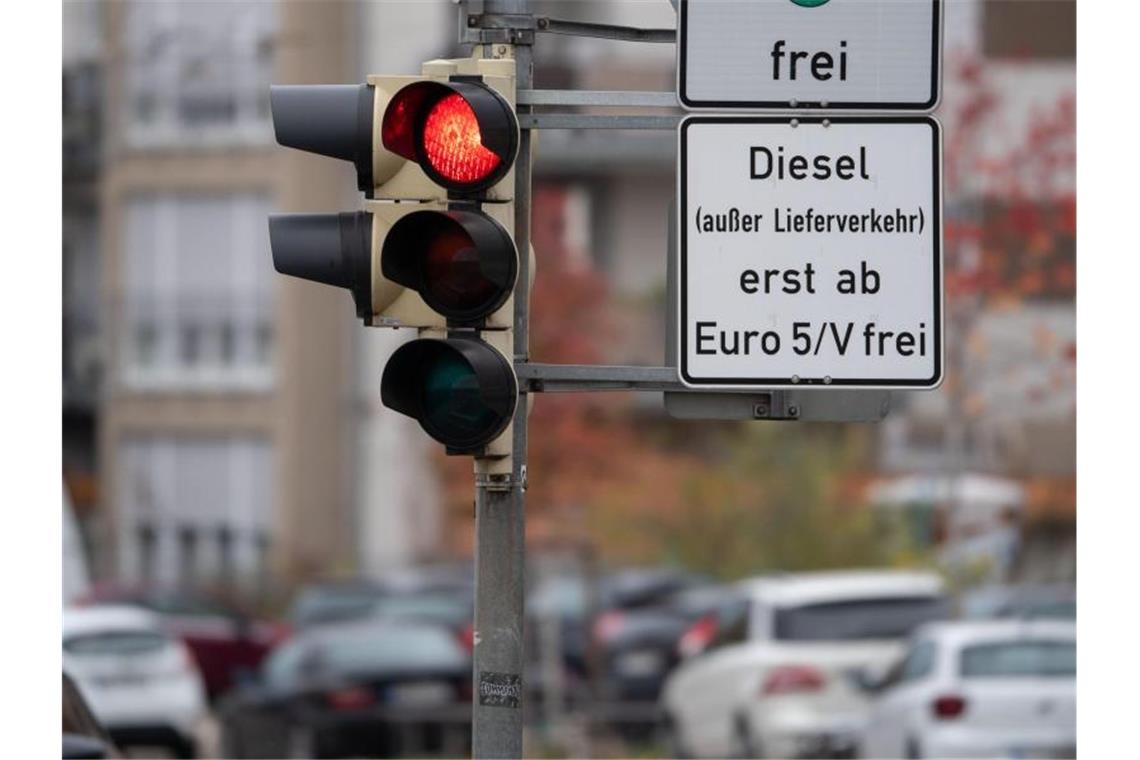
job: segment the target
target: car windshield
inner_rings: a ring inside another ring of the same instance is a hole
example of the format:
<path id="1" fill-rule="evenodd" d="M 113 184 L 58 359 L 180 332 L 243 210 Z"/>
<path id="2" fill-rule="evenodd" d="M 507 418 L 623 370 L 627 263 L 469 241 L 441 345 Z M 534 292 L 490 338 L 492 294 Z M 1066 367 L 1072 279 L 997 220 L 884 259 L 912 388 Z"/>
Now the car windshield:
<path id="1" fill-rule="evenodd" d="M 471 616 L 472 599 L 456 594 L 402 594 L 383 597 L 375 601 L 372 609 L 376 615 L 386 617 L 436 621 L 450 625 L 458 624 L 468 620 Z"/>
<path id="2" fill-rule="evenodd" d="M 105 631 L 73 636 L 64 640 L 63 647 L 69 654 L 82 656 L 91 655 L 134 655 L 150 653 L 160 650 L 167 644 L 167 638 L 160 633 L 142 630 L 124 630 L 122 631 Z"/>
<path id="3" fill-rule="evenodd" d="M 739 607 L 741 600 L 737 595 L 727 592 L 722 588 L 713 587 L 709 588 L 700 588 L 684 591 L 675 596 L 673 602 L 673 609 L 687 620 L 694 621 L 704 616 L 716 614 L 721 617 L 727 610 L 734 610 Z"/>
<path id="4" fill-rule="evenodd" d="M 297 601 L 291 613 L 292 622 L 298 626 L 363 618 L 372 613 L 381 593 L 376 589 L 365 587 L 347 587 L 312 589 L 303 592 Z"/>
<path id="5" fill-rule="evenodd" d="M 791 641 L 824 641 L 904 638 L 918 625 L 934 620 L 945 619 L 949 613 L 949 601 L 942 597 L 921 596 L 860 599 L 814 604 L 780 609 L 775 612 L 775 639 Z"/>
<path id="6" fill-rule="evenodd" d="M 1074 641 L 1015 641 L 981 644 L 963 648 L 960 657 L 960 672 L 963 677 L 1074 677 L 1076 673 L 1076 654 Z"/>
<path id="7" fill-rule="evenodd" d="M 624 571 L 605 577 L 600 584 L 600 601 L 602 606 L 608 608 L 634 609 L 654 605 L 683 590 L 704 584 L 701 578 L 681 573 L 653 571 Z"/>
<path id="8" fill-rule="evenodd" d="M 439 668 L 460 667 L 468 661 L 458 639 L 446 629 L 419 625 L 394 625 L 390 626 L 371 626 L 349 632 L 340 632 L 323 638 L 318 648 L 319 667 L 338 674 L 378 672 L 393 670 L 412 670 L 424 668 Z"/>

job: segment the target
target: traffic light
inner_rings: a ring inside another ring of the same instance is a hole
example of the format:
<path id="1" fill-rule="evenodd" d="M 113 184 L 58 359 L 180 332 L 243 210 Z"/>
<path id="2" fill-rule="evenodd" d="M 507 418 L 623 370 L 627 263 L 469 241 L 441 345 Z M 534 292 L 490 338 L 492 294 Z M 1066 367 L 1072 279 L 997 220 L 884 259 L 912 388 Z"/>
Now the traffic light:
<path id="1" fill-rule="evenodd" d="M 275 268 L 280 272 L 350 290 L 357 314 L 368 326 L 417 327 L 421 336 L 395 350 L 383 372 L 380 397 L 387 407 L 416 419 L 429 435 L 446 446 L 448 453 L 500 458 L 510 455 L 509 430 L 519 392 L 513 366 L 513 293 L 520 265 L 514 238 L 514 162 L 520 135 L 514 108 L 514 61 L 473 58 L 426 62 L 421 77 L 369 76 L 366 84 L 273 87 L 270 101 L 279 144 L 352 162 L 365 199 L 363 211 L 337 214 L 287 214 L 270 217 L 270 235 Z"/>

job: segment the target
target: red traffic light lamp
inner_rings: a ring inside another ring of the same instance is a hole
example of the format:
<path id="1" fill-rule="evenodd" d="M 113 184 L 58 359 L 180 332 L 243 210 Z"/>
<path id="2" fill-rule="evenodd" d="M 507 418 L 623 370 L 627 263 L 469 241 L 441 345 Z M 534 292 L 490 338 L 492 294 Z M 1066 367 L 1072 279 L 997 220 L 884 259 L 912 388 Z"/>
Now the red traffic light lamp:
<path id="1" fill-rule="evenodd" d="M 512 166 L 518 147 L 518 122 L 511 105 L 492 89 L 477 81 L 419 81 L 401 88 L 389 101 L 382 120 L 381 137 L 384 148 L 408 160 L 415 161 L 433 182 L 458 195 L 475 194 L 487 189 L 503 178 Z"/>

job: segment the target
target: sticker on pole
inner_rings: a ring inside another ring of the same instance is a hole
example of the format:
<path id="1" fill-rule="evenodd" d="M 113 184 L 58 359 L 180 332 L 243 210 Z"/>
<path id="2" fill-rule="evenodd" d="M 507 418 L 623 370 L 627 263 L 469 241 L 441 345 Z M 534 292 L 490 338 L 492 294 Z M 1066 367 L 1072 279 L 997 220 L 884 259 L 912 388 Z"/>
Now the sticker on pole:
<path id="1" fill-rule="evenodd" d="M 479 675 L 479 704 L 487 706 L 518 708 L 522 697 L 522 684 L 520 675 L 485 671 L 481 671 Z"/>
<path id="2" fill-rule="evenodd" d="M 940 97 L 941 0 L 680 0 L 677 91 L 680 104 L 689 109 L 771 109 L 806 108 L 931 111 Z"/>
<path id="3" fill-rule="evenodd" d="M 792 386 L 931 388 L 941 383 L 943 367 L 942 298 L 941 130 L 937 121 L 925 116 L 807 118 L 690 116 L 679 125 L 679 349 L 681 381 L 687 386 L 744 389 Z"/>

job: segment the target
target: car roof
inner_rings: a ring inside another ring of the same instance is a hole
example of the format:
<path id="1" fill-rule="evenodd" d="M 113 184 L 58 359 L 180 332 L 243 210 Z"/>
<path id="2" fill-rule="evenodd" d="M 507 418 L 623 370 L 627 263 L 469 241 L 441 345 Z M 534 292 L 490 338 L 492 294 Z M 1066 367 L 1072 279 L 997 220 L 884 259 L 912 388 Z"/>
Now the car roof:
<path id="1" fill-rule="evenodd" d="M 943 621 L 924 624 L 915 630 L 915 637 L 933 638 L 947 647 L 958 648 L 976 643 L 998 640 L 1041 639 L 1076 639 L 1076 625 L 1072 621 L 1039 619 L 989 619 L 987 620 Z"/>
<path id="2" fill-rule="evenodd" d="M 63 636 L 68 637 L 112 630 L 135 630 L 162 631 L 161 619 L 158 615 L 138 607 L 127 605 L 113 605 L 109 604 L 67 608 L 64 612 L 63 621 Z"/>
<path id="3" fill-rule="evenodd" d="M 935 596 L 944 593 L 944 583 L 936 573 L 924 571 L 881 569 L 807 572 L 766 576 L 740 581 L 739 586 L 748 596 L 779 606 L 820 603 L 868 598 L 923 596 Z"/>

